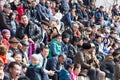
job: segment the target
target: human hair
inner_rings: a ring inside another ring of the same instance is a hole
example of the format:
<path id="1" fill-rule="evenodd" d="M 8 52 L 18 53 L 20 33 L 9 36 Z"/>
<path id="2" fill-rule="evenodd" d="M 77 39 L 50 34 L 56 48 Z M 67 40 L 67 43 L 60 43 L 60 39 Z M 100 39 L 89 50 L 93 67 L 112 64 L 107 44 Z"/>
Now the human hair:
<path id="1" fill-rule="evenodd" d="M 8 50 L 6 46 L 2 45 L 0 45 L 0 55 L 5 56 L 6 55 Z"/>
<path id="2" fill-rule="evenodd" d="M 64 59 L 68 57 L 63 53 L 58 56 L 59 57 L 63 57 Z"/>
<path id="3" fill-rule="evenodd" d="M 81 68 L 81 65 L 77 63 L 75 64 L 74 65 L 74 70 L 77 68 Z"/>
<path id="4" fill-rule="evenodd" d="M 57 35 L 53 36 L 53 38 L 62 37 L 62 35 L 60 34 L 55 34 Z"/>
<path id="5" fill-rule="evenodd" d="M 120 54 L 120 50 L 118 49 L 116 49 L 112 54 L 113 57 L 118 56 Z"/>
<path id="6" fill-rule="evenodd" d="M 17 55 L 20 54 L 22 57 L 22 53 L 18 51 L 17 51 L 15 52 L 14 52 L 12 56 L 13 58 Z"/>
<path id="7" fill-rule="evenodd" d="M 68 70 L 70 68 L 74 68 L 74 64 L 70 63 L 71 64 L 67 64 L 66 69 Z"/>
<path id="8" fill-rule="evenodd" d="M 42 48 L 42 52 L 44 49 L 49 49 L 48 45 L 44 45 Z"/>
<path id="9" fill-rule="evenodd" d="M 27 65 L 26 64 L 22 64 L 22 69 L 27 68 Z"/>
<path id="10" fill-rule="evenodd" d="M 16 62 L 12 62 L 8 65 L 8 69 L 13 68 L 14 68 L 15 65 L 19 65 L 20 67 L 20 64 L 19 63 L 15 61 Z"/>

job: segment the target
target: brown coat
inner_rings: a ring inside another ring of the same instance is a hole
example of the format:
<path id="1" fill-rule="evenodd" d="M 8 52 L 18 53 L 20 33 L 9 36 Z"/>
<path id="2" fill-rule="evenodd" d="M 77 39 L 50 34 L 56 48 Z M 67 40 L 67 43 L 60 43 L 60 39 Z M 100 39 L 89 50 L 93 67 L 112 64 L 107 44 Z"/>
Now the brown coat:
<path id="1" fill-rule="evenodd" d="M 89 68 L 90 70 L 91 65 L 87 63 L 89 63 L 89 59 L 87 55 L 88 54 L 86 54 L 82 52 L 78 52 L 75 56 L 74 59 L 74 63 L 78 63 L 81 64 L 81 74 L 80 72 L 81 76 L 83 73 L 83 76 L 86 76 L 88 71 Z"/>
<path id="2" fill-rule="evenodd" d="M 114 73 L 114 80 L 119 80 L 120 78 L 120 64 L 116 64 L 115 66 Z"/>

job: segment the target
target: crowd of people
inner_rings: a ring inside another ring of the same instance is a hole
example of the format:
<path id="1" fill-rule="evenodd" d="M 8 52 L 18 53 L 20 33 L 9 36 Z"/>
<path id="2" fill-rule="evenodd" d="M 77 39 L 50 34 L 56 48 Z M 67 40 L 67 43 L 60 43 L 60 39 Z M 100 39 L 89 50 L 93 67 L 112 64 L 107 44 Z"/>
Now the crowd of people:
<path id="1" fill-rule="evenodd" d="M 96 7 L 95 4 L 96 0 L 38 0 L 13 0 L 12 2 L 9 0 L 0 0 L 0 58 L 0 80 L 83 80 L 79 76 L 87 77 L 91 80 L 105 80 L 107 77 L 111 80 L 119 80 L 120 78 L 120 20 L 120 7 L 116 0 L 109 11 L 106 10 L 106 7 L 102 6 Z"/>

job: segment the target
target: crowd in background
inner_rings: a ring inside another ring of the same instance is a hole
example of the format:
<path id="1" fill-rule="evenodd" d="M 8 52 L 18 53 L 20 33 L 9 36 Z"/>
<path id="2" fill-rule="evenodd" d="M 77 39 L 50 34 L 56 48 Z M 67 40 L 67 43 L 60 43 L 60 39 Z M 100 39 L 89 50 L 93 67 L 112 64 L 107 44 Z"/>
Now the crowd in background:
<path id="1" fill-rule="evenodd" d="M 105 80 L 105 78 L 109 78 L 111 80 L 119 80 L 120 78 L 120 20 L 120 7 L 118 3 L 118 0 L 114 0 L 114 4 L 111 5 L 109 9 L 104 6 L 96 6 L 96 0 L 38 0 L 13 0 L 12 2 L 7 0 L 0 0 L 0 58 L 0 79 L 3 80 L 61 80 L 85 80 L 83 79 L 79 79 L 79 76 L 87 77 L 91 80 Z"/>

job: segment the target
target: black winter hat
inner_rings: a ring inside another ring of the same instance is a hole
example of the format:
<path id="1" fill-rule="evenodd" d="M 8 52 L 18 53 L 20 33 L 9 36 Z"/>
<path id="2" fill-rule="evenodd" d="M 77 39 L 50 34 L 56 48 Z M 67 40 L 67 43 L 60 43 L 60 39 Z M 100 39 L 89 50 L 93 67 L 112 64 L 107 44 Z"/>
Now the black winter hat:
<path id="1" fill-rule="evenodd" d="M 70 35 L 68 33 L 64 33 L 62 36 L 62 39 L 66 38 L 70 38 Z"/>
<path id="2" fill-rule="evenodd" d="M 89 43 L 83 43 L 82 48 L 85 49 L 90 49 L 91 48 L 91 44 Z"/>
<path id="3" fill-rule="evenodd" d="M 73 42 L 79 42 L 80 40 L 80 38 L 75 36 L 73 38 Z"/>

